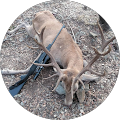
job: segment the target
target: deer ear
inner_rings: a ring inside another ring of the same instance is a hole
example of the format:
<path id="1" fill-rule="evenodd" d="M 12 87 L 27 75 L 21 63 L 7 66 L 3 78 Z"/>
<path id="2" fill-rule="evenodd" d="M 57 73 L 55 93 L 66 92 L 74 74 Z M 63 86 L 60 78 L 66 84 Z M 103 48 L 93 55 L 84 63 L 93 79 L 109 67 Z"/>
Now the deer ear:
<path id="1" fill-rule="evenodd" d="M 45 28 L 45 24 L 41 22 L 40 16 L 39 15 L 35 17 L 32 22 L 33 26 L 33 27 L 37 33 L 37 34 L 41 34 L 42 29 Z M 42 23 L 42 24 L 41 25 L 41 23 Z"/>

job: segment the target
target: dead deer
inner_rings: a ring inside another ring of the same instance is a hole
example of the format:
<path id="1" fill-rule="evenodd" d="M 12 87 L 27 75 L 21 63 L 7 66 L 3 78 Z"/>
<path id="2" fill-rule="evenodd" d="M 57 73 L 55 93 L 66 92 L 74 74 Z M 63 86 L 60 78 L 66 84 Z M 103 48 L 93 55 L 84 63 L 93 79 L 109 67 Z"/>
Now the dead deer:
<path id="1" fill-rule="evenodd" d="M 89 71 L 93 74 L 100 76 L 104 76 L 105 74 L 106 73 L 101 74 L 96 72 L 91 69 L 91 67 L 96 60 L 101 56 L 104 56 L 109 53 L 111 49 L 109 45 L 109 47 L 108 50 L 104 52 L 104 50 L 108 44 L 114 40 L 116 38 L 114 37 L 108 41 L 105 40 L 103 34 L 103 32 L 101 26 L 97 22 L 101 35 L 102 41 L 101 52 L 100 52 L 95 48 L 93 48 L 95 52 L 96 56 L 90 61 L 86 67 L 83 67 L 83 57 L 82 52 L 78 46 L 73 40 L 70 34 L 68 33 L 66 28 L 63 29 L 51 48 L 50 52 L 45 48 L 53 41 L 60 29 L 61 29 L 62 25 L 54 16 L 50 11 L 41 11 L 43 12 L 38 12 L 32 22 L 32 24 L 33 25 L 29 26 L 23 23 L 15 29 L 9 32 L 10 35 L 21 27 L 25 27 L 26 30 L 31 37 L 34 38 L 35 42 L 37 42 L 42 50 L 46 52 L 46 54 L 50 57 L 51 61 L 52 62 L 48 64 L 44 64 L 32 63 L 39 66 L 46 66 L 44 67 L 52 66 L 56 68 L 57 71 L 58 72 L 50 77 L 57 76 L 59 76 L 56 85 L 53 90 L 54 92 L 57 87 L 60 81 L 62 81 L 64 84 L 64 88 L 66 92 L 65 103 L 67 105 L 71 105 L 73 101 L 73 94 L 77 91 L 79 86 L 79 82 L 84 86 L 83 80 L 84 81 L 93 81 L 94 79 L 89 75 L 83 74 L 87 71 Z M 12 71 L 10 70 L 2 70 L 2 74 L 11 74 L 24 73 L 28 72 L 29 68 L 25 70 Z M 59 66 L 60 64 L 63 68 L 62 70 Z M 39 56 L 36 58 L 37 59 Z"/>

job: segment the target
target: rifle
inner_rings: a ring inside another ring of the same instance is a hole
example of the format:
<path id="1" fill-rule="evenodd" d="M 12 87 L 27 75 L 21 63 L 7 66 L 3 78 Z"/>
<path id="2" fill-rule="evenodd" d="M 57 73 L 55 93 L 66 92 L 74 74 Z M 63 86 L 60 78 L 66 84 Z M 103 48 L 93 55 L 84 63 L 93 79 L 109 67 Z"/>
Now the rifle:
<path id="1" fill-rule="evenodd" d="M 10 87 L 9 86 L 9 91 L 10 93 L 13 97 L 18 94 L 24 85 L 27 81 L 27 80 L 29 77 L 29 76 L 33 74 L 36 69 L 39 69 L 34 77 L 34 80 L 37 78 L 40 72 L 43 68 L 43 66 L 42 66 L 38 68 L 37 67 L 37 66 L 33 64 L 30 69 L 26 75 L 22 75 L 20 78 L 22 79 L 16 83 Z M 35 63 L 40 63 L 45 64 L 49 58 L 49 56 L 44 52 L 43 52 L 38 59 L 38 60 L 35 61 Z M 62 29 L 66 27 L 63 25 L 59 32 L 52 43 L 47 46 L 46 48 L 50 51 L 50 49 L 54 43 L 58 36 L 62 30 Z"/>
<path id="2" fill-rule="evenodd" d="M 29 76 L 33 74 L 37 67 L 37 66 L 33 64 L 30 69 L 26 75 L 22 75 L 20 78 L 22 79 L 10 87 L 9 88 L 9 92 L 10 92 L 12 96 L 14 96 L 19 93 L 22 88 L 27 81 L 27 80 L 29 77 Z M 46 55 L 46 54 L 44 51 L 39 58 L 37 58 L 39 59 L 34 62 L 36 63 L 41 63 L 45 57 Z"/>

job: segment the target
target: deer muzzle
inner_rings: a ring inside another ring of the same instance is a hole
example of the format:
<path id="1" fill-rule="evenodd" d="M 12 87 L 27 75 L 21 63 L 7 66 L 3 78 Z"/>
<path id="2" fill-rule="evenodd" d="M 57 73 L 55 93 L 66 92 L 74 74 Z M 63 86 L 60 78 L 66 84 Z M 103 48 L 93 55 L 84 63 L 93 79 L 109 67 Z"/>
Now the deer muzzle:
<path id="1" fill-rule="evenodd" d="M 71 92 L 70 93 L 66 93 L 65 101 L 65 105 L 70 106 L 71 105 L 73 101 L 72 97 Z"/>

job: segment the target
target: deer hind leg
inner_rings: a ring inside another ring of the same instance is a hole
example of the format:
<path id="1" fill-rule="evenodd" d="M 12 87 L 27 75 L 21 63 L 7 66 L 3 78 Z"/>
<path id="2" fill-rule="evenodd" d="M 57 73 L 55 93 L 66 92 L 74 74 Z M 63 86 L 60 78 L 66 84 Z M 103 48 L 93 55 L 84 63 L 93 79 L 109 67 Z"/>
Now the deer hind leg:
<path id="1" fill-rule="evenodd" d="M 27 29 L 28 28 L 27 25 L 28 24 L 22 23 L 21 24 L 16 27 L 16 28 L 12 30 L 7 32 L 8 34 L 12 34 L 21 28 L 23 28 Z"/>
<path id="2" fill-rule="evenodd" d="M 9 34 L 13 34 L 14 33 L 21 28 L 25 28 L 25 29 L 29 35 L 30 37 L 34 38 L 36 34 L 34 28 L 33 30 L 33 25 L 29 25 L 25 23 L 21 23 L 21 24 L 16 27 L 16 28 L 12 30 L 7 32 Z"/>

